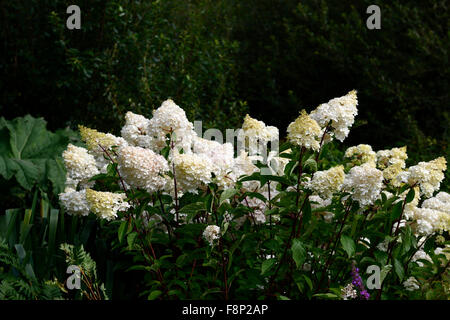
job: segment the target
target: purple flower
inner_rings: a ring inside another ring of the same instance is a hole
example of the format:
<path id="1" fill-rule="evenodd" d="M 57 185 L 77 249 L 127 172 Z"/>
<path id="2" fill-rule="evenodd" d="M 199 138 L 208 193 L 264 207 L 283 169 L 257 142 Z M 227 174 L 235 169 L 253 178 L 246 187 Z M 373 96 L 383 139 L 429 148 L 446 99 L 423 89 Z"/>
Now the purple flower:
<path id="1" fill-rule="evenodd" d="M 365 288 L 360 275 L 359 274 L 359 268 L 356 267 L 355 264 L 353 264 L 352 269 L 352 283 L 355 287 L 359 289 L 360 298 L 363 299 L 368 300 L 370 296 L 370 295 Z"/>

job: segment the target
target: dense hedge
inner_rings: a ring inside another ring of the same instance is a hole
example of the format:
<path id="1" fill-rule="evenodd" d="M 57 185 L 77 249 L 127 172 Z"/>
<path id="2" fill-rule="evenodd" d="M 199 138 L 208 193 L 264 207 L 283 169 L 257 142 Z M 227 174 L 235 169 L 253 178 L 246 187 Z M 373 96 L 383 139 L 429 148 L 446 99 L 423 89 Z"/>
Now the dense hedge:
<path id="1" fill-rule="evenodd" d="M 50 129 L 81 123 L 107 131 L 120 126 L 125 112 L 131 110 L 148 116 L 165 99 L 171 97 L 185 109 L 190 119 L 202 119 L 206 126 L 224 128 L 238 125 L 248 106 L 252 115 L 283 129 L 302 107 L 311 110 L 327 99 L 344 94 L 348 88 L 357 88 L 360 101 L 359 127 L 354 129 L 346 144 L 369 143 L 375 147 L 409 145 L 408 153 L 414 162 L 419 154 L 428 154 L 430 159 L 437 155 L 448 154 L 449 133 L 448 94 L 448 1 L 404 1 L 400 2 L 332 0 L 280 1 L 257 0 L 239 1 L 89 1 L 76 1 L 82 10 L 82 29 L 75 31 L 65 29 L 66 7 L 73 2 L 52 0 L 41 1 L 31 0 L 26 2 L 1 2 L 0 7 L 1 41 L 0 112 L 8 119 L 30 113 L 48 120 Z M 380 5 L 382 15 L 381 30 L 367 30 L 366 25 L 366 7 L 372 4 Z"/>
<path id="2" fill-rule="evenodd" d="M 403 1 L 399 2 L 331 0 L 325 1 L 277 1 L 251 0 L 239 4 L 237 12 L 239 19 L 235 29 L 235 36 L 241 44 L 240 59 L 240 94 L 248 101 L 252 114 L 282 128 L 298 111 L 300 106 L 312 110 L 326 98 L 344 94 L 349 86 L 358 90 L 360 127 L 354 128 L 346 144 L 351 145 L 364 141 L 378 148 L 384 145 L 403 145 L 409 142 L 408 154 L 426 151 L 449 154 L 446 148 L 449 141 L 448 121 L 449 77 L 448 56 L 448 1 Z M 366 26 L 366 7 L 375 3 L 381 7 L 381 30 L 369 30 Z M 274 114 L 267 110 L 278 110 Z"/>
<path id="3" fill-rule="evenodd" d="M 184 106 L 190 118 L 201 119 L 211 126 L 224 128 L 237 121 L 246 105 L 236 97 L 236 63 L 233 57 L 237 52 L 238 44 L 221 36 L 222 25 L 215 26 L 216 20 L 206 21 L 210 15 L 220 16 L 224 11 L 204 0 L 196 4 L 184 1 L 76 1 L 81 10 L 81 30 L 66 30 L 66 9 L 73 1 L 54 1 L 1 2 L 1 41 L 5 56 L 0 61 L 2 96 L 0 103 L 0 111 L 10 118 L 28 113 L 48 119 L 51 130 L 68 124 L 74 126 L 78 123 L 100 126 L 104 130 L 119 127 L 126 111 L 131 110 L 150 116 L 152 108 L 158 107 L 162 101 L 170 97 Z"/>

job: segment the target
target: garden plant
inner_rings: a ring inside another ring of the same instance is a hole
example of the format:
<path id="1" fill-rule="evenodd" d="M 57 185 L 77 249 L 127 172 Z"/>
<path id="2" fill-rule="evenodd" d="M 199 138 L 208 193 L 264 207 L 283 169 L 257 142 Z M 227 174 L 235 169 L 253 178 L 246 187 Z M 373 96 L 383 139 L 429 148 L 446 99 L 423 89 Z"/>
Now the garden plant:
<path id="1" fill-rule="evenodd" d="M 407 167 L 407 146 L 375 151 L 369 144 L 359 144 L 339 153 L 337 147 L 348 135 L 358 113 L 357 91 L 353 90 L 341 97 L 332 99 L 308 113 L 304 109 L 288 126 L 286 139 L 280 139 L 278 129 L 246 115 L 241 126 L 227 142 L 202 137 L 181 107 L 169 98 L 153 112 L 152 119 L 128 111 L 120 137 L 79 125 L 81 141 L 68 134 L 61 160 L 65 182 L 52 199 L 40 199 L 42 188 L 35 188 L 32 209 L 8 210 L 0 222 L 3 238 L 0 243 L 0 299 L 112 299 L 116 298 L 161 299 L 331 299 L 353 300 L 404 299 L 448 299 L 450 295 L 450 243 L 448 234 L 450 226 L 450 194 L 439 190 L 447 167 L 444 156 Z M 25 185 L 28 172 L 19 160 L 2 161 L 11 169 Z M 56 182 L 55 175 L 49 171 L 49 179 Z"/>

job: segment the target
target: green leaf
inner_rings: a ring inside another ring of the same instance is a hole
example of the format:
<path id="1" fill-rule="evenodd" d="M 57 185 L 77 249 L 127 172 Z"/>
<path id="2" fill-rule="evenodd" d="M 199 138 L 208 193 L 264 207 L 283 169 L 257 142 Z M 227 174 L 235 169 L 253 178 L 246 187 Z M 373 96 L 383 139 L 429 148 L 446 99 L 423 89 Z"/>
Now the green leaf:
<path id="1" fill-rule="evenodd" d="M 223 191 L 220 197 L 219 204 L 219 206 L 225 201 L 230 198 L 237 194 L 237 190 L 235 189 L 227 189 Z"/>
<path id="2" fill-rule="evenodd" d="M 20 237 L 19 242 L 20 244 L 24 244 L 26 239 L 27 239 L 28 234 L 29 234 L 31 229 L 33 225 L 31 224 L 27 224 L 23 222 L 21 224 Z"/>
<path id="3" fill-rule="evenodd" d="M 191 203 L 185 206 L 178 211 L 181 213 L 187 214 L 187 221 L 189 221 L 193 219 L 200 211 L 206 211 L 206 208 L 204 203 L 202 202 L 194 202 L 196 203 Z"/>
<path id="4" fill-rule="evenodd" d="M 154 290 L 156 291 L 153 291 L 149 294 L 148 299 L 149 300 L 154 300 L 159 297 L 162 293 L 162 291 L 158 290 Z"/>
<path id="5" fill-rule="evenodd" d="M 52 209 L 50 210 L 49 229 L 49 253 L 53 253 L 55 247 L 56 241 L 56 234 L 58 223 L 59 214 L 59 210 L 57 209 Z"/>
<path id="6" fill-rule="evenodd" d="M 392 220 L 393 221 L 399 219 L 402 213 L 403 204 L 400 200 L 400 202 L 396 203 L 393 208 L 390 216 Z"/>
<path id="7" fill-rule="evenodd" d="M 310 157 L 308 160 L 307 159 L 303 165 L 304 168 L 309 168 L 314 172 L 318 170 L 317 163 L 313 157 Z"/>
<path id="8" fill-rule="evenodd" d="M 247 196 L 251 198 L 256 198 L 261 200 L 262 201 L 266 202 L 267 200 L 267 198 L 263 195 L 261 193 L 255 192 L 247 192 L 246 191 L 245 196 Z"/>
<path id="9" fill-rule="evenodd" d="M 405 200 L 407 204 L 408 203 L 409 203 L 413 201 L 415 196 L 415 193 L 414 188 L 411 188 L 408 193 Z"/>
<path id="10" fill-rule="evenodd" d="M 27 116 L 8 121 L 0 117 L 0 173 L 5 179 L 9 180 L 14 176 L 21 187 L 27 190 L 31 190 L 34 185 L 39 184 L 44 191 L 48 180 L 52 182 L 53 190 L 55 194 L 62 192 L 65 180 L 65 170 L 62 161 L 61 155 L 69 142 L 69 138 L 74 138 L 65 130 L 59 130 L 58 133 L 47 132 L 45 120 L 41 118 L 34 118 L 28 115 Z"/>
<path id="11" fill-rule="evenodd" d="M 313 291 L 313 284 L 311 280 L 308 276 L 304 275 L 303 274 L 303 279 L 304 277 L 305 281 L 308 285 L 311 291 L 312 289 Z"/>
<path id="12" fill-rule="evenodd" d="M 300 268 L 303 264 L 306 258 L 306 250 L 302 243 L 299 239 L 294 239 L 292 243 L 291 249 L 293 258 L 296 264 L 297 268 Z"/>
<path id="13" fill-rule="evenodd" d="M 402 281 L 404 277 L 404 269 L 402 264 L 398 259 L 394 258 L 394 269 L 400 281 Z"/>
<path id="14" fill-rule="evenodd" d="M 340 240 L 340 241 L 349 258 L 353 256 L 355 252 L 356 248 L 355 243 L 352 238 L 349 237 L 343 234 Z"/>
<path id="15" fill-rule="evenodd" d="M 133 232 L 129 234 L 128 233 L 127 239 L 128 249 L 131 250 L 133 249 L 133 246 L 137 236 L 138 236 L 138 233 L 134 232 Z"/>
<path id="16" fill-rule="evenodd" d="M 14 237 L 17 236 L 13 232 L 16 226 L 16 220 L 19 214 L 20 210 L 21 209 L 9 209 L 5 211 L 6 215 L 6 219 L 7 229 L 6 238 L 9 239 L 10 237 Z"/>
<path id="17" fill-rule="evenodd" d="M 267 260 L 266 260 L 262 263 L 261 268 L 261 275 L 263 275 L 267 273 L 275 264 L 276 263 L 276 259 L 272 258 Z"/>
<path id="18" fill-rule="evenodd" d="M 339 297 L 335 294 L 331 293 L 321 293 L 319 294 L 314 294 L 313 297 L 323 298 L 328 299 L 335 299 Z"/>
<path id="19" fill-rule="evenodd" d="M 122 243 L 127 229 L 128 221 L 122 221 L 120 227 L 119 225 L 118 234 L 119 243 Z"/>
<path id="20" fill-rule="evenodd" d="M 392 265 L 388 264 L 390 265 L 385 265 L 381 268 L 380 277 L 380 283 L 382 283 L 392 268 Z"/>
<path id="21" fill-rule="evenodd" d="M 374 251 L 374 253 L 376 260 L 380 265 L 385 265 L 385 264 L 387 261 L 388 256 L 386 252 L 378 250 Z"/>
<path id="22" fill-rule="evenodd" d="M 303 221 L 304 225 L 306 225 L 310 219 L 311 217 L 312 212 L 310 202 L 308 197 L 307 196 L 305 200 L 305 205 L 304 203 L 302 211 L 303 217 Z"/>
<path id="23" fill-rule="evenodd" d="M 402 231 L 402 243 L 401 241 L 402 249 L 402 254 L 407 253 L 410 249 L 412 245 L 413 239 L 411 228 L 408 224 Z"/>
<path id="24" fill-rule="evenodd" d="M 24 248 L 22 244 L 15 244 L 15 246 L 14 246 L 16 250 L 17 254 L 18 258 L 19 256 L 20 261 L 23 261 L 25 259 L 26 255 L 25 249 Z"/>
<path id="25" fill-rule="evenodd" d="M 53 188 L 53 192 L 56 194 L 62 193 L 64 191 L 65 183 L 65 178 L 66 172 L 63 161 L 61 157 L 56 157 L 53 159 L 48 159 L 46 162 L 46 172 L 47 178 L 51 181 Z"/>

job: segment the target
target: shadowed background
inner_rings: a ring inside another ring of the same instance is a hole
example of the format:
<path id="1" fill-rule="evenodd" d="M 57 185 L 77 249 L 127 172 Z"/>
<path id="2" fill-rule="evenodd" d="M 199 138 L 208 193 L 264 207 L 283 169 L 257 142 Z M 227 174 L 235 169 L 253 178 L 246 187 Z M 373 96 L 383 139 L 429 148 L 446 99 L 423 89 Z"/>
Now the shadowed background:
<path id="1" fill-rule="evenodd" d="M 362 143 L 369 143 L 376 149 L 407 145 L 411 161 L 428 160 L 439 155 L 448 156 L 449 129 L 448 94 L 448 36 L 449 24 L 448 1 L 404 1 L 400 2 L 331 0 L 327 1 L 271 1 L 265 0 L 227 1 L 123 1 L 80 0 L 75 2 L 81 9 L 81 30 L 66 30 L 66 8 L 74 1 L 39 0 L 0 2 L 0 51 L 0 114 L 8 119 L 27 114 L 44 117 L 52 130 L 80 123 L 117 134 L 128 109 L 150 117 L 152 109 L 169 97 L 186 110 L 190 120 L 204 120 L 204 127 L 227 128 L 239 127 L 245 113 L 278 127 L 282 133 L 303 107 L 309 112 L 318 105 L 353 89 L 358 89 L 359 111 L 356 122 L 344 146 Z M 375 3 L 381 7 L 381 30 L 368 30 L 366 26 L 366 7 Z"/>

